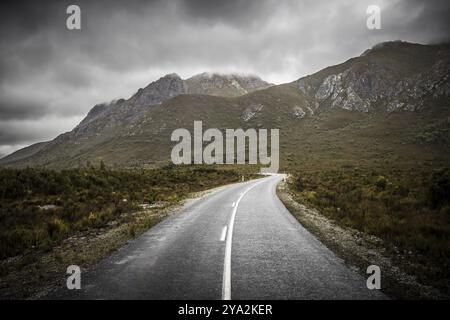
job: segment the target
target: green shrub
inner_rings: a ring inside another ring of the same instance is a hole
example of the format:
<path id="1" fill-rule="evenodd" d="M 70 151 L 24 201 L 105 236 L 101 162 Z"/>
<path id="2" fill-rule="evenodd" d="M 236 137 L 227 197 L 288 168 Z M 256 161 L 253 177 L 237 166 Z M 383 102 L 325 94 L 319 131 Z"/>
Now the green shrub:
<path id="1" fill-rule="evenodd" d="M 51 239 L 58 239 L 64 236 L 68 231 L 68 227 L 66 223 L 62 220 L 58 218 L 54 218 L 47 223 L 47 230 L 48 234 Z"/>
<path id="2" fill-rule="evenodd" d="M 171 165 L 161 169 L 145 170 L 111 170 L 100 163 L 99 169 L 91 165 L 85 168 L 58 171 L 34 168 L 18 169 L 0 169 L 0 250 L 0 259 L 20 253 L 33 246 L 45 249 L 50 249 L 64 239 L 77 232 L 107 226 L 110 221 L 117 220 L 121 221 L 122 214 L 138 209 L 138 204 L 159 202 L 175 202 L 184 198 L 188 193 L 228 183 L 239 181 L 241 175 L 232 170 L 219 170 L 213 167 L 177 166 Z M 40 210 L 38 206 L 50 205 L 58 206 L 50 210 Z"/>
<path id="3" fill-rule="evenodd" d="M 427 168 L 417 168 L 385 169 L 378 171 L 367 169 L 357 169 L 349 167 L 335 170 L 303 171 L 296 174 L 290 180 L 290 188 L 297 195 L 296 199 L 316 208 L 325 216 L 333 220 L 340 225 L 353 228 L 379 237 L 384 240 L 388 248 L 396 248 L 402 252 L 411 252 L 416 254 L 428 264 L 433 264 L 436 274 L 426 275 L 437 279 L 438 274 L 448 273 L 450 262 L 450 196 L 450 170 L 446 168 L 437 171 Z"/>

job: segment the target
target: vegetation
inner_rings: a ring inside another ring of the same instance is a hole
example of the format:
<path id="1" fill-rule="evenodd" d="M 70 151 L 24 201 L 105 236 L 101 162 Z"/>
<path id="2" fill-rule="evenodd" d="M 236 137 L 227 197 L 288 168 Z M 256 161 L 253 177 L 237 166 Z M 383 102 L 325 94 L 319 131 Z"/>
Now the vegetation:
<path id="1" fill-rule="evenodd" d="M 296 201 L 309 204 L 340 225 L 353 228 L 376 236 L 384 240 L 390 250 L 408 258 L 409 268 L 423 280 L 447 290 L 450 266 L 450 224 L 450 169 L 389 169 L 369 169 L 346 167 L 338 169 L 319 171 L 298 171 L 290 181 L 290 189 L 294 191 Z M 422 265 L 422 272 L 414 270 L 418 265 Z"/>
<path id="2" fill-rule="evenodd" d="M 124 213 L 137 210 L 144 206 L 161 202 L 168 203 L 175 203 L 187 196 L 191 192 L 199 191 L 239 180 L 240 176 L 234 171 L 220 170 L 210 167 L 179 167 L 167 166 L 160 169 L 146 170 L 109 170 L 102 164 L 98 167 L 90 166 L 86 168 L 57 171 L 29 168 L 20 170 L 4 169 L 0 171 L 0 259 L 24 253 L 25 250 L 32 248 L 47 250 L 79 231 L 103 228 L 113 221 L 121 221 Z"/>

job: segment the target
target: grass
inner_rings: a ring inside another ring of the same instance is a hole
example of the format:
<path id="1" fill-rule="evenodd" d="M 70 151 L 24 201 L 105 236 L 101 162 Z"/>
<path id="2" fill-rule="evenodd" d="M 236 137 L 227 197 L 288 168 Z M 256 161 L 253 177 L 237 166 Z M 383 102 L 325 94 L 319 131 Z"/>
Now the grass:
<path id="1" fill-rule="evenodd" d="M 297 171 L 289 181 L 289 188 L 293 191 L 297 202 L 307 204 L 317 209 L 324 215 L 339 225 L 356 229 L 383 239 L 391 252 L 409 258 L 406 268 L 423 282 L 439 288 L 448 294 L 450 285 L 449 275 L 450 265 L 450 214 L 450 168 L 444 168 L 408 168 L 385 168 L 379 169 L 347 167 L 317 171 L 313 170 Z"/>
<path id="2" fill-rule="evenodd" d="M 45 169 L 0 169 L 0 242 L 0 260 L 24 253 L 30 249 L 48 251 L 78 232 L 104 228 L 110 224 L 127 222 L 127 213 L 138 210 L 144 206 L 149 206 L 160 203 L 173 204 L 183 199 L 190 193 L 211 188 L 240 180 L 241 175 L 232 170 L 219 170 L 212 167 L 179 167 L 167 166 L 160 169 L 144 170 L 111 170 L 102 165 L 98 167 L 90 166 L 85 168 L 57 171 Z M 151 227 L 155 222 L 153 216 L 147 221 L 135 225 L 131 224 L 128 231 L 132 237 L 141 231 L 135 228 Z"/>

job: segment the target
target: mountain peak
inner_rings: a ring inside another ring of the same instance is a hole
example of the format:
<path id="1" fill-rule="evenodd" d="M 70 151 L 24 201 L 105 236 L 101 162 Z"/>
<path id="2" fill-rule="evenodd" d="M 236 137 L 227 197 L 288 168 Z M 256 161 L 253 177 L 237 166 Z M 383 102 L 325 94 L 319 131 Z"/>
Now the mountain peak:
<path id="1" fill-rule="evenodd" d="M 235 73 L 226 74 L 214 72 L 204 72 L 199 74 L 198 74 L 191 77 L 185 81 L 189 92 L 195 94 L 203 94 L 219 96 L 228 96 L 233 97 L 243 95 L 260 89 L 264 89 L 272 85 L 264 81 L 256 75 L 235 74 Z"/>
<path id="2" fill-rule="evenodd" d="M 364 56 L 370 53 L 371 53 L 383 50 L 390 50 L 407 49 L 411 49 L 417 47 L 428 47 L 428 46 L 416 43 L 409 42 L 400 40 L 396 40 L 392 41 L 389 41 L 381 42 L 373 46 L 369 49 L 365 50 L 361 56 Z"/>
<path id="3" fill-rule="evenodd" d="M 181 79 L 181 77 L 176 73 L 171 73 L 167 74 L 160 79 L 166 78 L 170 78 Z"/>
<path id="4" fill-rule="evenodd" d="M 193 76 L 186 80 L 195 79 L 210 79 L 216 77 L 216 78 L 233 79 L 255 79 L 260 80 L 262 79 L 258 76 L 253 74 L 239 73 L 231 73 L 211 72 L 204 72 Z"/>

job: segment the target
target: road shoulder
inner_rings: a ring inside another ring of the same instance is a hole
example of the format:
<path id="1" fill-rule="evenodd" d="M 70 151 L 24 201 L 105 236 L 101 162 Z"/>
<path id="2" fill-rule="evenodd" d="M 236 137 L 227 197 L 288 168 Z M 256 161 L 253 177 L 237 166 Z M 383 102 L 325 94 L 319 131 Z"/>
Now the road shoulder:
<path id="1" fill-rule="evenodd" d="M 392 258 L 385 248 L 381 239 L 350 228 L 343 228 L 337 225 L 314 209 L 309 208 L 295 201 L 287 186 L 286 181 L 281 181 L 277 187 L 277 195 L 286 207 L 298 221 L 332 251 L 345 261 L 348 267 L 365 276 L 365 271 L 368 265 L 378 265 L 382 271 L 382 289 L 385 294 L 394 299 L 443 299 L 448 298 L 432 287 L 420 284 L 414 277 L 404 272 L 399 266 L 394 264 Z"/>

